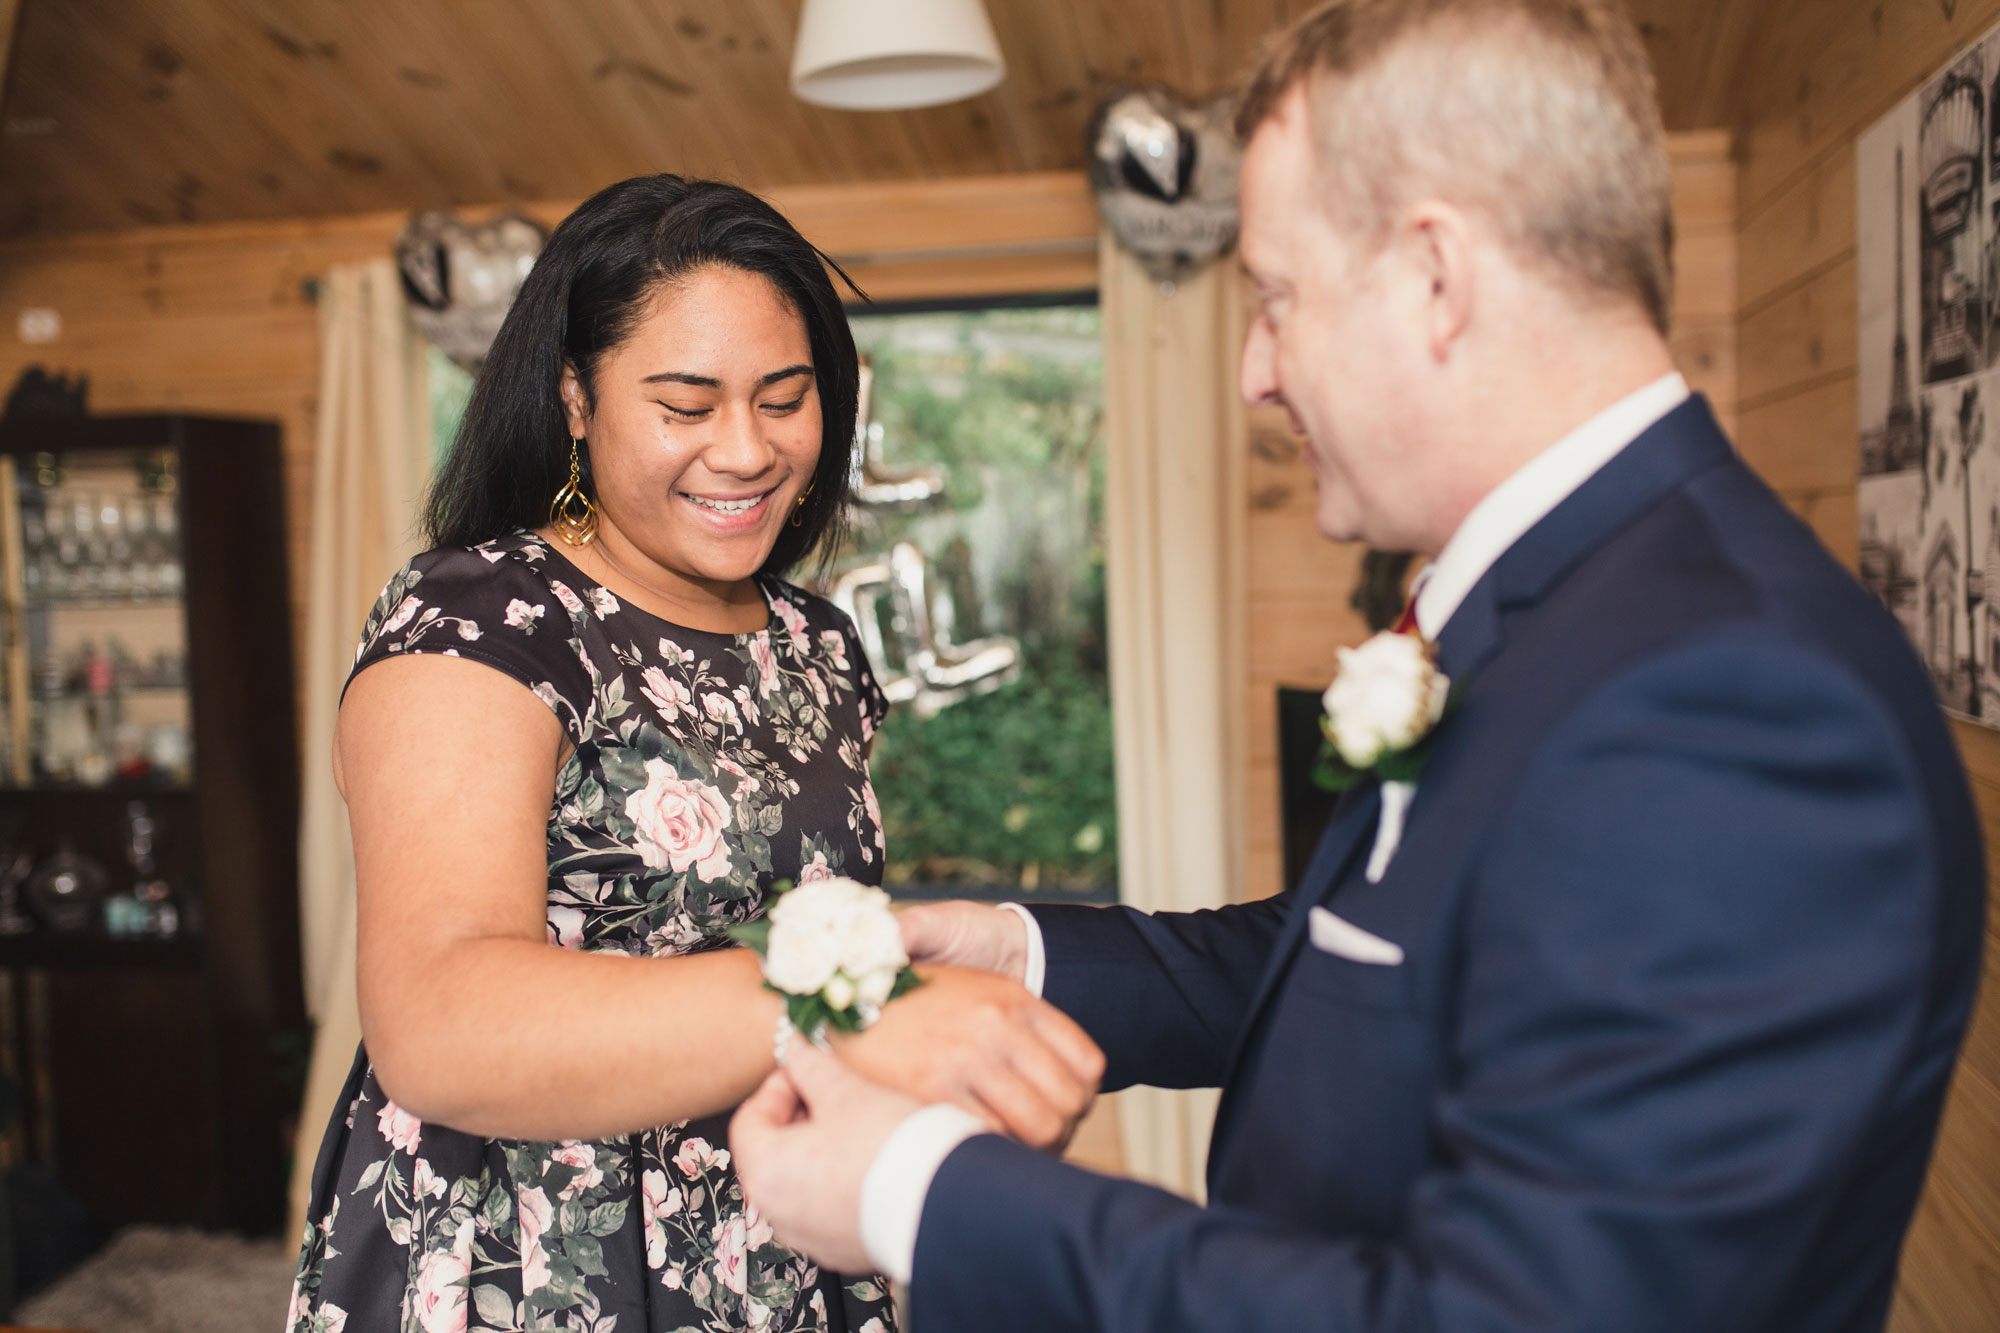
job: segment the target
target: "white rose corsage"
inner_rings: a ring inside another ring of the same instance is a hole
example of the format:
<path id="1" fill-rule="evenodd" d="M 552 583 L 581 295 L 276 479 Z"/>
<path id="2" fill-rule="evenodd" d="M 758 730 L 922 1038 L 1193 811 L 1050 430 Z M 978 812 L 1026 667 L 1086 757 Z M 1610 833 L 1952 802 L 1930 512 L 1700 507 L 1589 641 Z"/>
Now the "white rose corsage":
<path id="1" fill-rule="evenodd" d="M 1338 672 L 1322 698 L 1325 714 L 1320 723 L 1325 742 L 1314 778 L 1324 790 L 1345 791 L 1372 773 L 1385 782 L 1415 782 L 1421 770 L 1430 740 L 1451 699 L 1451 682 L 1435 665 L 1435 648 L 1418 633 L 1387 631 L 1377 633 L 1358 647 L 1338 649 Z"/>
<path id="2" fill-rule="evenodd" d="M 790 1027 L 819 1041 L 828 1029 L 854 1033 L 872 1024 L 885 1004 L 922 983 L 910 964 L 887 893 L 837 876 L 779 889 L 764 919 L 729 928 L 729 936 L 761 956 L 765 987 L 784 996 Z"/>

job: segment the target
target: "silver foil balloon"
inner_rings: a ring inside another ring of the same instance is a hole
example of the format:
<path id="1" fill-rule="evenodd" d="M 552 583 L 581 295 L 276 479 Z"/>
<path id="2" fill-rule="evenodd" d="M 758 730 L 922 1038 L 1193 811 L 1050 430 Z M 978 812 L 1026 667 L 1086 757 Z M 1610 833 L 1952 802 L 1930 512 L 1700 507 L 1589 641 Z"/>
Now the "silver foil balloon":
<path id="1" fill-rule="evenodd" d="M 1115 93 L 1102 105 L 1089 126 L 1090 176 L 1102 219 L 1118 239 L 1161 281 L 1176 280 L 1233 246 L 1238 228 L 1237 177 L 1242 153 L 1232 127 L 1233 108 L 1227 96 L 1192 106 L 1168 90 L 1143 86 Z"/>
<path id="2" fill-rule="evenodd" d="M 883 457 L 883 427 L 872 419 L 873 368 L 869 357 L 860 358 L 857 428 L 850 473 L 849 503 L 865 510 L 884 509 L 907 510 L 922 507 L 944 496 L 945 478 L 939 469 L 923 466 L 891 466 Z"/>
<path id="3" fill-rule="evenodd" d="M 520 215 L 506 215 L 474 228 L 446 210 L 429 210 L 414 214 L 398 240 L 395 253 L 413 318 L 424 334 L 457 364 L 476 373 L 519 288 L 547 239 L 540 225 Z"/>
<path id="4" fill-rule="evenodd" d="M 907 704 L 919 718 L 929 718 L 959 700 L 992 691 L 1019 677 L 1021 666 L 1019 644 L 1009 636 L 990 636 L 959 645 L 952 638 L 953 613 L 947 592 L 930 586 L 928 564 L 916 546 L 903 541 L 892 548 L 886 560 L 850 570 L 835 583 L 829 597 L 853 622 L 886 697 L 894 704 Z M 885 609 L 894 641 L 884 634 Z"/>

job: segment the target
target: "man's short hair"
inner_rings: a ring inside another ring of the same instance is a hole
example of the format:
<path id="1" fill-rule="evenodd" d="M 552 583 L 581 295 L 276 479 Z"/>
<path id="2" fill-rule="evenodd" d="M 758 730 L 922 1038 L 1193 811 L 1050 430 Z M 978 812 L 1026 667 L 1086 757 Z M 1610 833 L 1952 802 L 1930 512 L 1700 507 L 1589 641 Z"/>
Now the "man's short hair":
<path id="1" fill-rule="evenodd" d="M 1329 0 L 1272 41 L 1242 89 L 1236 128 L 1246 141 L 1295 86 L 1305 85 L 1321 191 L 1337 221 L 1378 238 L 1399 209 L 1428 196 L 1483 212 L 1523 258 L 1543 265 L 1587 294 L 1630 297 L 1665 335 L 1673 296 L 1671 180 L 1652 73 L 1637 31 L 1614 0 Z"/>

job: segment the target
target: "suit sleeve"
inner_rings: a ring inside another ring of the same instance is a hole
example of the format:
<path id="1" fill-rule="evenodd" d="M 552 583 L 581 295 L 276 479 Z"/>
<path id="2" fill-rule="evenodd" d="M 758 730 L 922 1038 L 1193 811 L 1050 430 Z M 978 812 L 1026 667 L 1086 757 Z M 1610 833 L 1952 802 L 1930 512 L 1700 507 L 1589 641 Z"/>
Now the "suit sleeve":
<path id="1" fill-rule="evenodd" d="M 946 1158 L 924 1205 L 911 1290 L 915 1322 L 951 1329 L 1338 1331 L 1750 1330 L 1771 1327 L 1771 1300 L 1854 1175 L 1864 1130 L 1897 1117 L 1911 1152 L 1926 1153 L 1964 1013 L 1939 1013 L 1933 969 L 1970 973 L 1975 946 L 1949 946 L 1981 889 L 1955 848 L 1941 851 L 1902 732 L 1843 670 L 1781 643 L 1711 643 L 1644 663 L 1586 698 L 1542 745 L 1468 883 L 1450 1013 L 1437 1020 L 1450 1071 L 1433 1107 L 1434 1148 L 1397 1233 L 1367 1239 L 1288 1228 L 1247 1210 L 1198 1206 L 1136 1183 L 1095 1176 L 984 1135 Z"/>
<path id="2" fill-rule="evenodd" d="M 1140 1084 L 1171 1088 L 1218 1087 L 1292 899 L 1290 893 L 1258 902 L 1190 913 L 1145 913 L 1131 908 L 1048 905 L 1029 908 L 1042 931 L 1046 962 L 1043 997 L 1076 1020 L 1106 1054 L 1105 1090 Z"/>

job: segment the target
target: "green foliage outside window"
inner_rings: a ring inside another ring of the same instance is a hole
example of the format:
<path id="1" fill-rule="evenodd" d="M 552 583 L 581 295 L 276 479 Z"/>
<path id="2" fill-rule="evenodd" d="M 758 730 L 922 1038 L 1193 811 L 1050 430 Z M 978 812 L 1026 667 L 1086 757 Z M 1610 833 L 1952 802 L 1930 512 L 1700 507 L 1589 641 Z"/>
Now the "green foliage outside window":
<path id="1" fill-rule="evenodd" d="M 425 350 L 431 425 L 431 450 L 434 467 L 441 467 L 455 440 L 472 392 L 473 377 L 433 345 L 427 344 Z"/>
<path id="2" fill-rule="evenodd" d="M 1047 896 L 1106 899 L 1116 897 L 1117 835 L 1112 733 L 1105 649 L 1101 339 L 1096 308 L 1072 306 L 854 317 L 856 339 L 875 367 L 872 419 L 881 426 L 884 462 L 891 467 L 935 466 L 947 480 L 943 499 L 912 513 L 859 514 L 841 567 L 880 557 L 896 542 L 909 541 L 925 554 L 940 604 L 936 611 L 958 644 L 996 633 L 1016 639 L 1023 653 L 1019 678 L 993 692 L 963 699 L 924 719 L 909 708 L 894 710 L 877 741 L 870 764 L 887 831 L 889 887 L 912 895 Z"/>

